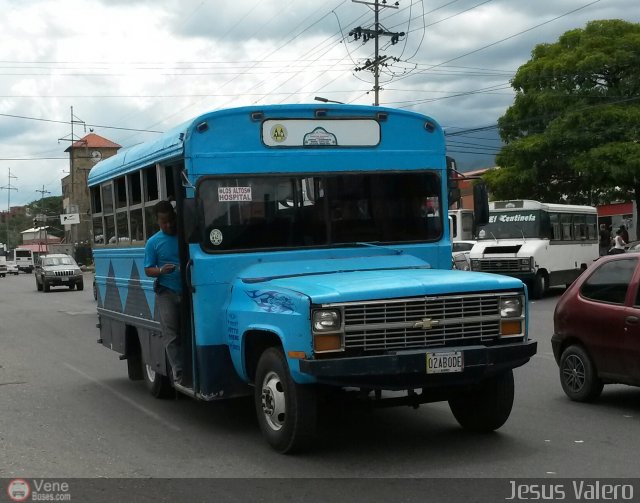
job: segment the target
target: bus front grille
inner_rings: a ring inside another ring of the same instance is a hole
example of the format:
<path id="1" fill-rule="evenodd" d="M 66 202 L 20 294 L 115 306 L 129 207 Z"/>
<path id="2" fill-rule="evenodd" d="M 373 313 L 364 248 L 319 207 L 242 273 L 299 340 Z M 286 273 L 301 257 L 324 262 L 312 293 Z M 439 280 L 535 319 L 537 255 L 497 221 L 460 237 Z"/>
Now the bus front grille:
<path id="1" fill-rule="evenodd" d="M 384 350 L 396 350 L 428 347 L 469 345 L 496 338 L 500 330 L 499 295 L 493 295 L 473 295 L 428 297 L 340 304 L 344 310 L 345 350 L 377 351 Z"/>
<path id="2" fill-rule="evenodd" d="M 482 259 L 478 260 L 479 268 L 474 268 L 475 271 L 504 273 L 519 272 L 520 270 L 519 259 Z"/>

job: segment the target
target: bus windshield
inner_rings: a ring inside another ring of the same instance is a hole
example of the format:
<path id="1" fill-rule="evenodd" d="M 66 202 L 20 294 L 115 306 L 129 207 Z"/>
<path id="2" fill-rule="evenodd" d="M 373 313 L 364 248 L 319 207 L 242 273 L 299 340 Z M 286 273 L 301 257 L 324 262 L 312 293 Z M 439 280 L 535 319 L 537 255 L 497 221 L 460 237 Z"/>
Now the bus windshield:
<path id="1" fill-rule="evenodd" d="M 489 222 L 478 229 L 478 239 L 483 240 L 508 239 L 539 238 L 541 235 L 541 222 L 542 212 L 539 210 L 524 210 L 522 211 L 491 211 L 489 218 Z"/>
<path id="2" fill-rule="evenodd" d="M 349 244 L 361 242 L 381 243 L 437 240 L 442 234 L 442 210 L 439 196 L 440 180 L 436 174 L 427 172 L 396 173 L 283 176 L 265 176 L 206 178 L 198 185 L 198 197 L 204 211 L 204 226 L 203 247 L 211 251 Z"/>

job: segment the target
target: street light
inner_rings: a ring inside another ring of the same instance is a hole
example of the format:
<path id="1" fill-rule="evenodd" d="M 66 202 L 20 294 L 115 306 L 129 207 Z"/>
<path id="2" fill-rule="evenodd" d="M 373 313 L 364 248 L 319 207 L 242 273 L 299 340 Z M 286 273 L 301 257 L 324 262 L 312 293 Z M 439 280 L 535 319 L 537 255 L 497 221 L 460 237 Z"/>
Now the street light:
<path id="1" fill-rule="evenodd" d="M 344 104 L 344 102 L 337 101 L 329 99 L 322 97 L 317 96 L 313 99 L 324 103 L 329 103 Z"/>

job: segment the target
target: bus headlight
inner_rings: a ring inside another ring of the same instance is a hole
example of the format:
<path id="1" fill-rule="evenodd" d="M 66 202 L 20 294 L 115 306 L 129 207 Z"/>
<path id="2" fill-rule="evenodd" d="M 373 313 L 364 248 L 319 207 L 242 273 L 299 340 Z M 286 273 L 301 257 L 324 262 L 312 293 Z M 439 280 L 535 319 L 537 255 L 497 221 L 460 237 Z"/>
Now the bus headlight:
<path id="1" fill-rule="evenodd" d="M 533 257 L 529 257 L 525 258 L 520 258 L 519 261 L 519 267 L 521 271 L 530 271 L 534 268 L 532 268 L 533 262 Z"/>
<path id="2" fill-rule="evenodd" d="M 518 318 L 522 316 L 522 300 L 520 296 L 516 296 L 512 297 L 501 297 L 499 306 L 500 310 L 500 314 L 502 318 Z"/>
<path id="3" fill-rule="evenodd" d="M 519 337 L 523 335 L 523 309 L 524 305 L 522 296 L 500 297 L 499 309 L 501 318 L 500 327 L 500 337 Z"/>
<path id="4" fill-rule="evenodd" d="M 341 326 L 341 321 L 340 310 L 319 310 L 313 311 L 312 317 L 313 331 L 322 333 L 339 331 Z"/>
<path id="5" fill-rule="evenodd" d="M 320 309 L 312 311 L 313 345 L 315 353 L 322 352 L 327 352 L 342 351 L 343 347 L 342 320 L 341 311 L 336 309 Z"/>

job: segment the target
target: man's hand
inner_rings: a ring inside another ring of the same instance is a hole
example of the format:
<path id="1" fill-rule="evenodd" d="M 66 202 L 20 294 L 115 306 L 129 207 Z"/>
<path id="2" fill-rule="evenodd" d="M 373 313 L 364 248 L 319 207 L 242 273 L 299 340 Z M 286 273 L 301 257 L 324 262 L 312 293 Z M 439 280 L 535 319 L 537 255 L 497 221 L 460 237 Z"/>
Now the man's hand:
<path id="1" fill-rule="evenodd" d="M 168 274 L 172 272 L 176 269 L 176 265 L 174 264 L 164 264 L 160 269 L 160 274 Z"/>

